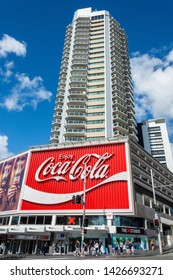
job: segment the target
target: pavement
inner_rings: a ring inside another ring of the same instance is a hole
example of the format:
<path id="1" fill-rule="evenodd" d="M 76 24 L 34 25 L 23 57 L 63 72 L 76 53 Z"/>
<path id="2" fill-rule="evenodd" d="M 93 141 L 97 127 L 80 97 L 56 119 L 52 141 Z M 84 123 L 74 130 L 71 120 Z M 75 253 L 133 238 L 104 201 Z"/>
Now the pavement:
<path id="1" fill-rule="evenodd" d="M 160 255 L 164 258 L 164 256 L 169 255 L 169 256 L 172 255 L 173 257 L 173 246 L 168 246 L 163 248 L 163 254 L 161 255 L 159 249 L 153 250 L 155 251 L 136 250 L 135 253 L 135 254 L 128 256 L 130 255 L 124 254 L 120 254 L 116 255 L 112 254 L 105 254 L 96 256 L 86 255 L 85 254 L 85 259 L 110 259 L 134 259 L 139 259 L 143 258 L 144 259 L 152 257 L 152 258 L 159 257 Z M 40 255 L 32 255 L 12 254 L 0 255 L 0 260 L 17 260 L 24 259 L 28 260 L 45 259 L 79 259 L 79 257 L 73 257 L 75 256 L 71 253 L 72 254 L 67 254 L 61 255 L 57 254 L 51 255 L 53 254 L 46 254 L 46 256 Z"/>

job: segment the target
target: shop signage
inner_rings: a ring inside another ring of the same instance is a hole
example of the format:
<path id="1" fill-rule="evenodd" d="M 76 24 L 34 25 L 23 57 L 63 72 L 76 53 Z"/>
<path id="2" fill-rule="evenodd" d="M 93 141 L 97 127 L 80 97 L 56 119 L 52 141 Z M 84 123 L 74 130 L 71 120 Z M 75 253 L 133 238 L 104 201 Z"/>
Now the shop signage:
<path id="1" fill-rule="evenodd" d="M 144 229 L 136 228 L 131 228 L 121 227 L 117 227 L 117 233 L 128 234 L 140 234 L 144 235 L 145 233 Z"/>
<path id="2" fill-rule="evenodd" d="M 94 210 L 103 209 L 124 210 L 131 213 L 131 192 L 129 184 L 128 163 L 126 156 L 126 147 L 125 143 L 112 143 L 108 144 L 85 146 L 51 149 L 39 151 L 32 151 L 31 153 L 27 176 L 25 183 L 23 186 L 24 190 L 21 196 L 21 210 L 82 210 L 82 205 L 77 205 L 72 203 L 72 195 L 84 195 L 84 183 L 86 183 L 86 209 L 90 209 Z"/>

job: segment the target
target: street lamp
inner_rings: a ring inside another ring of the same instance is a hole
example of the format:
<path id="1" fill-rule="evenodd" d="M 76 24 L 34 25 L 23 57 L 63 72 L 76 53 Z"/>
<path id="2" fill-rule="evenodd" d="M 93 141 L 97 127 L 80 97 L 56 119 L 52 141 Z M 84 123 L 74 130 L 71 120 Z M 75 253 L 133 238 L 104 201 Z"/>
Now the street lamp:
<path id="1" fill-rule="evenodd" d="M 161 255 L 163 253 L 162 250 L 161 236 L 160 229 L 160 223 L 157 211 L 156 197 L 155 193 L 155 189 L 153 175 L 152 168 L 151 170 L 151 177 L 152 185 L 153 197 L 154 201 L 155 215 L 155 220 L 158 220 L 159 222 L 157 229 L 158 229 L 158 235 L 159 249 Z"/>
<path id="2" fill-rule="evenodd" d="M 82 205 L 83 203 L 83 216 L 81 228 L 81 254 L 83 251 L 83 256 L 84 254 L 84 238 L 85 232 L 84 227 L 85 219 L 86 203 L 86 163 L 83 165 L 85 166 L 84 169 L 84 191 Z"/>
<path id="3" fill-rule="evenodd" d="M 81 225 L 81 252 L 84 257 L 84 240 L 85 230 L 84 228 L 86 223 L 85 222 L 85 217 L 86 201 L 86 162 L 84 165 L 83 180 L 84 180 L 83 183 L 84 183 L 83 186 L 84 187 L 83 192 L 83 199 L 81 195 L 73 195 L 72 198 L 72 203 L 75 204 L 82 204 L 83 206 L 82 222 Z"/>

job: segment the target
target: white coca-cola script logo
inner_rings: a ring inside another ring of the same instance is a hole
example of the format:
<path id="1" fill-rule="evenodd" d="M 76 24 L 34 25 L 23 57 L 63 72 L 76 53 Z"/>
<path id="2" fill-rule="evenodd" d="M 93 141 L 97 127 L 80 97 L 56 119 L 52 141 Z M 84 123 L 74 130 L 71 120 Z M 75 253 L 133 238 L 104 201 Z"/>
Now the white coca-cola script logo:
<path id="1" fill-rule="evenodd" d="M 70 160 L 66 160 L 65 162 L 61 161 L 56 163 L 54 157 L 51 157 L 47 159 L 40 165 L 35 174 L 35 179 L 37 182 L 41 182 L 49 180 L 54 180 L 58 181 L 62 180 L 67 181 L 63 175 L 69 174 L 69 179 L 72 180 L 88 178 L 93 179 L 100 179 L 107 178 L 107 176 L 109 172 L 109 164 L 106 164 L 106 161 L 112 157 L 114 155 L 107 152 L 106 153 L 102 155 L 94 154 L 86 154 L 81 157 L 76 161 Z M 95 164 L 92 167 L 91 163 L 91 159 L 92 159 L 95 158 L 96 160 Z"/>

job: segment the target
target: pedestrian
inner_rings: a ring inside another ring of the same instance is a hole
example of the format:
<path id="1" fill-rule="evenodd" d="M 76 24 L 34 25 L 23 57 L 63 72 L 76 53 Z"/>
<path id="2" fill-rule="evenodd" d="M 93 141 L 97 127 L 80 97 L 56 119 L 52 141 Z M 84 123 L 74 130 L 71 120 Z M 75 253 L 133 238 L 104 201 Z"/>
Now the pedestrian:
<path id="1" fill-rule="evenodd" d="M 102 255 L 102 241 L 103 240 L 99 239 L 99 254 Z"/>
<path id="2" fill-rule="evenodd" d="M 132 242 L 131 246 L 132 244 L 131 249 L 131 254 L 134 255 L 135 251 L 135 246 L 133 242 Z"/>
<path id="3" fill-rule="evenodd" d="M 75 245 L 75 256 L 80 256 L 80 242 L 77 238 Z"/>
<path id="4" fill-rule="evenodd" d="M 118 253 L 119 245 L 117 239 L 114 243 L 114 255 L 118 255 Z"/>
<path id="5" fill-rule="evenodd" d="M 91 239 L 89 242 L 89 247 L 88 245 L 89 251 L 89 255 L 92 255 L 93 249 L 93 241 Z"/>
<path id="6" fill-rule="evenodd" d="M 42 255 L 46 256 L 44 255 L 46 255 L 47 247 L 47 243 L 44 243 L 42 247 Z"/>
<path id="7" fill-rule="evenodd" d="M 126 241 L 125 245 L 126 247 L 126 254 L 129 255 L 130 254 L 129 241 Z"/>
<path id="8" fill-rule="evenodd" d="M 123 245 L 124 245 L 122 241 L 120 241 L 119 246 L 120 250 L 120 254 L 123 254 Z"/>
<path id="9" fill-rule="evenodd" d="M 98 242 L 95 242 L 94 245 L 95 252 L 95 256 L 99 255 L 98 254 L 99 249 L 99 245 Z"/>
<path id="10" fill-rule="evenodd" d="M 154 240 L 151 240 L 150 244 L 151 246 L 151 250 L 154 251 Z"/>

